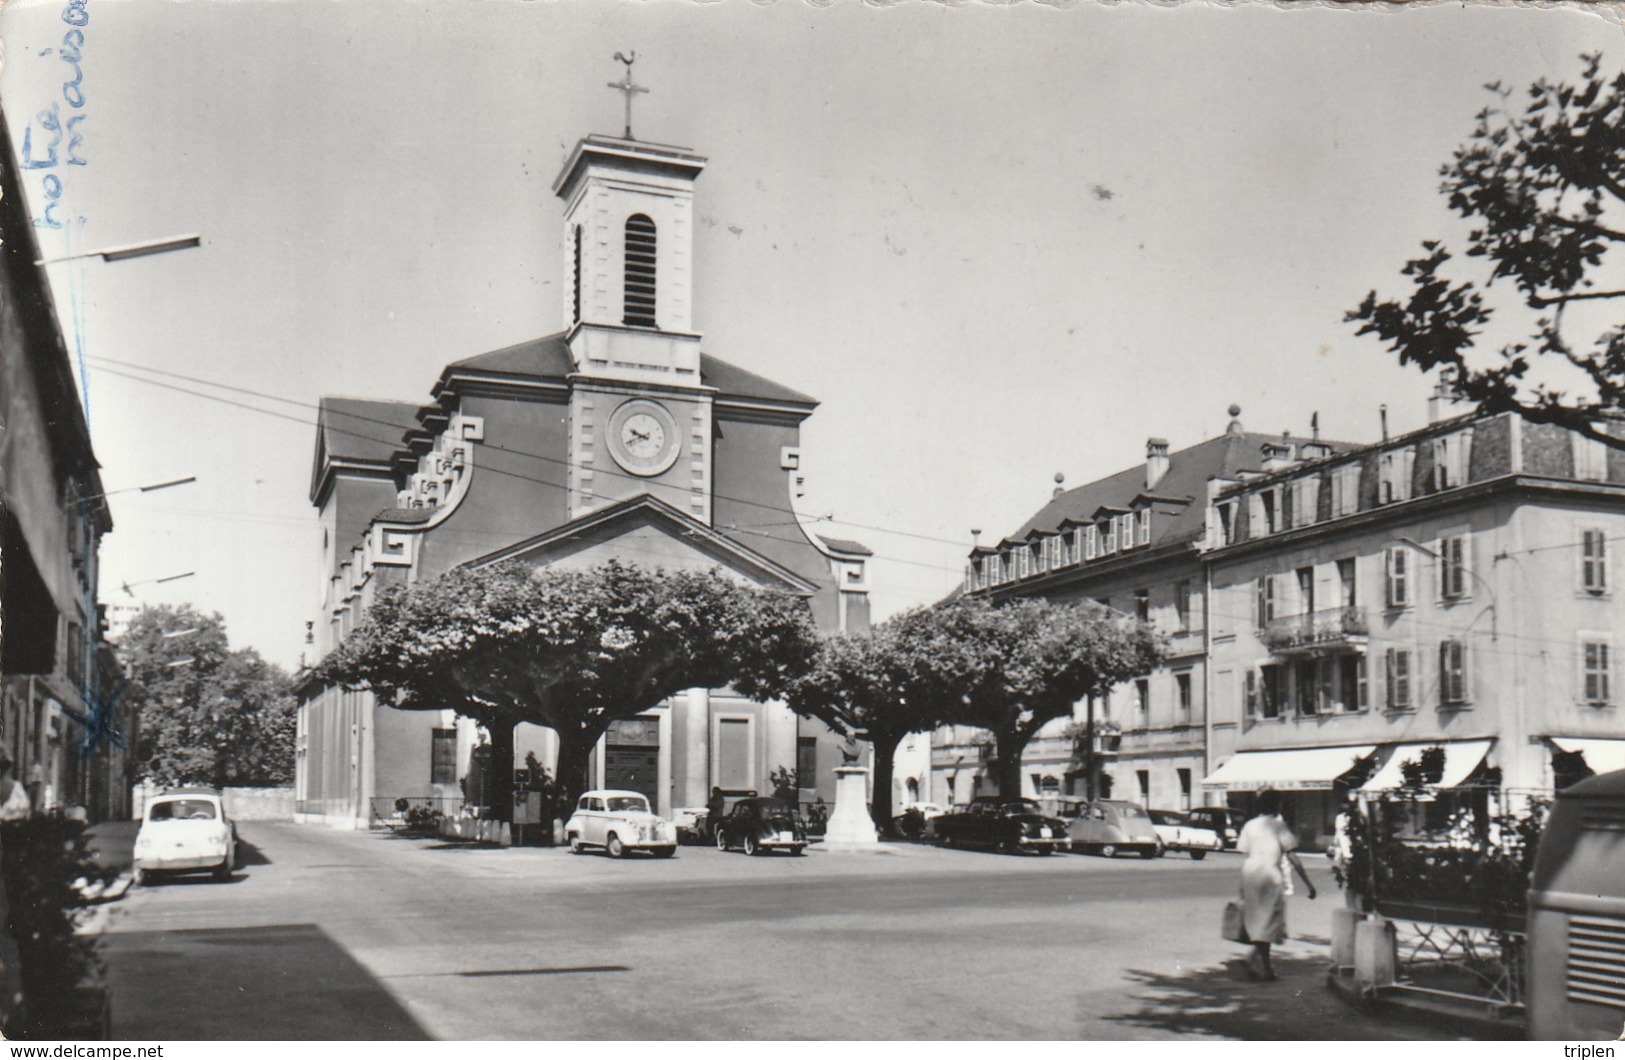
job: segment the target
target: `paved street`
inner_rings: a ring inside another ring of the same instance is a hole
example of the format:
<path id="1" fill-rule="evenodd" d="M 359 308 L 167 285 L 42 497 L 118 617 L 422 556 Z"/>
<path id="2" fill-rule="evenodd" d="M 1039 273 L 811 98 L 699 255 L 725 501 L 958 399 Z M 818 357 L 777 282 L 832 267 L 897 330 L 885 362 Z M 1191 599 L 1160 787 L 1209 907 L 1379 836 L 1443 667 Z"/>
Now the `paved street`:
<path id="1" fill-rule="evenodd" d="M 803 858 L 760 858 L 685 847 L 673 861 L 573 856 L 562 850 L 493 850 L 310 827 L 242 824 L 249 862 L 232 883 L 178 881 L 138 890 L 113 907 L 104 946 L 113 982 L 116 1035 L 127 1039 L 264 1038 L 1390 1038 L 1423 1033 L 1353 1014 L 1323 986 L 1328 913 L 1340 897 L 1320 859 L 1309 859 L 1324 892 L 1319 902 L 1291 899 L 1293 938 L 1277 959 L 1281 981 L 1257 985 L 1240 974 L 1239 948 L 1218 938 L 1220 906 L 1236 889 L 1236 856 L 1109 861 L 1092 857 L 1021 858 L 902 844 L 864 855 L 814 849 Z"/>

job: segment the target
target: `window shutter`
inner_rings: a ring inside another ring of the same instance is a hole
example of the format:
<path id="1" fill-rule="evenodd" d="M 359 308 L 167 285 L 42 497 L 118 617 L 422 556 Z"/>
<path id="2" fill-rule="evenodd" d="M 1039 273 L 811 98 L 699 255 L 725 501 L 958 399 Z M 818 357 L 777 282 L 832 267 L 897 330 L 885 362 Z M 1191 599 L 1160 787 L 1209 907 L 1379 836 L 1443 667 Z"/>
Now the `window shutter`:
<path id="1" fill-rule="evenodd" d="M 1099 553 L 1099 530 L 1097 526 L 1090 524 L 1085 531 L 1085 559 L 1090 560 L 1095 559 Z"/>
<path id="2" fill-rule="evenodd" d="M 1145 508 L 1139 514 L 1139 543 L 1143 546 L 1149 545 L 1151 538 L 1151 509 Z"/>
<path id="3" fill-rule="evenodd" d="M 1259 712 L 1259 699 L 1258 672 L 1253 669 L 1249 669 L 1246 674 L 1245 690 L 1246 698 L 1246 712 L 1249 717 L 1256 717 Z"/>

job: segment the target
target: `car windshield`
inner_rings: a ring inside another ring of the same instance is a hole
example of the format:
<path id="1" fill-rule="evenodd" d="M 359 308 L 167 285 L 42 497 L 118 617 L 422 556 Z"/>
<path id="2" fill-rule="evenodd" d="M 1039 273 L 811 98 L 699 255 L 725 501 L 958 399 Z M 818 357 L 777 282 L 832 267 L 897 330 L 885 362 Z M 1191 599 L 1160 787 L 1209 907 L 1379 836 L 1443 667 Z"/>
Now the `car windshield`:
<path id="1" fill-rule="evenodd" d="M 1174 812 L 1153 810 L 1148 812 L 1149 817 L 1154 824 L 1169 825 L 1177 825 L 1182 823 L 1180 815 Z"/>
<path id="2" fill-rule="evenodd" d="M 1138 805 L 1125 803 L 1118 807 L 1119 816 L 1126 819 L 1138 819 L 1146 817 L 1145 813 Z"/>
<path id="3" fill-rule="evenodd" d="M 648 802 L 640 796 L 617 796 L 609 798 L 608 807 L 610 811 L 635 812 L 648 812 Z"/>
<path id="4" fill-rule="evenodd" d="M 1038 812 L 1038 804 L 1024 800 L 1017 802 L 1006 802 L 1001 808 L 1001 814 L 1008 816 L 1019 815 Z"/>
<path id="5" fill-rule="evenodd" d="M 177 799 L 158 802 L 152 806 L 148 815 L 148 820 L 155 821 L 190 819 L 214 820 L 217 816 L 216 808 L 211 801 L 204 799 Z"/>

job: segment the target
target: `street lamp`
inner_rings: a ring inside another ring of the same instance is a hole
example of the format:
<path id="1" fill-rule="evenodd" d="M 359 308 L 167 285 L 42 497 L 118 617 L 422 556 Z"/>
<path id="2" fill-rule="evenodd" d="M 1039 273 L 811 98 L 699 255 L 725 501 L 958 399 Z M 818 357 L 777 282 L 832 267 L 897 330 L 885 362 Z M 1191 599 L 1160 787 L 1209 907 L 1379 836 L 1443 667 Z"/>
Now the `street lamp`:
<path id="1" fill-rule="evenodd" d="M 132 492 L 151 492 L 177 486 L 193 483 L 197 481 L 196 476 L 185 477 L 141 486 L 121 488 L 77 498 L 73 503 L 80 504 L 104 498 Z"/>
<path id="2" fill-rule="evenodd" d="M 134 597 L 133 587 L 149 584 L 158 584 L 175 581 L 194 576 L 196 572 L 184 572 L 179 574 L 131 583 L 126 581 L 120 586 L 127 595 Z"/>
<path id="3" fill-rule="evenodd" d="M 33 263 L 37 266 L 43 266 L 92 257 L 101 257 L 104 262 L 114 262 L 201 246 L 201 237 L 195 233 L 180 236 L 77 253 L 49 259 L 38 259 Z"/>

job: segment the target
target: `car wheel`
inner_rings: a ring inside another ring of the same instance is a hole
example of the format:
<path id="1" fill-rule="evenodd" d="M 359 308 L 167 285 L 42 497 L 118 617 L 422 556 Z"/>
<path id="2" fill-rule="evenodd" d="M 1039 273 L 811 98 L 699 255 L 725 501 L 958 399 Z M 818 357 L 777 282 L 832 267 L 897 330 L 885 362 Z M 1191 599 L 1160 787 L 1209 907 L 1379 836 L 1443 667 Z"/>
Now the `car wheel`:
<path id="1" fill-rule="evenodd" d="M 1105 857 L 1114 859 L 1117 855 L 1117 848 L 1115 844 L 1105 844 L 1100 849 L 1100 853 Z"/>
<path id="2" fill-rule="evenodd" d="M 716 848 L 720 851 L 725 852 L 729 849 L 725 831 L 720 827 L 715 830 L 714 836 Z"/>
<path id="3" fill-rule="evenodd" d="M 579 834 L 571 833 L 568 837 L 568 843 L 571 854 L 578 855 L 583 854 L 584 850 Z"/>
<path id="4" fill-rule="evenodd" d="M 133 870 L 132 879 L 132 886 L 140 887 L 150 884 L 150 879 L 145 869 L 138 867 Z"/>
<path id="5" fill-rule="evenodd" d="M 744 851 L 747 856 L 755 856 L 761 853 L 761 849 L 754 835 L 747 833 L 743 841 L 743 847 Z"/>
<path id="6" fill-rule="evenodd" d="M 790 852 L 792 856 L 802 856 L 804 853 L 804 848 L 799 846 L 792 847 Z"/>
<path id="7" fill-rule="evenodd" d="M 1189 851 L 1190 856 L 1193 861 L 1199 861 L 1204 859 L 1207 854 L 1206 850 L 1193 849 Z"/>
<path id="8" fill-rule="evenodd" d="M 1037 848 L 1038 854 L 1042 856 L 1052 855 L 1055 849 L 1051 846 L 1041 846 Z"/>
<path id="9" fill-rule="evenodd" d="M 1152 847 L 1143 849 L 1139 852 L 1141 857 L 1148 860 L 1153 859 L 1161 854 L 1159 848 Z"/>
<path id="10" fill-rule="evenodd" d="M 653 855 L 658 858 L 670 858 L 676 853 L 675 847 L 657 847 L 652 850 Z"/>
<path id="11" fill-rule="evenodd" d="M 612 832 L 607 836 L 606 851 L 611 858 L 618 859 L 624 857 L 626 851 L 623 843 L 619 836 Z"/>
<path id="12" fill-rule="evenodd" d="M 948 834 L 939 834 L 937 837 L 939 844 L 944 847 L 951 847 L 955 844 L 952 836 Z"/>
<path id="13" fill-rule="evenodd" d="M 222 864 L 214 869 L 213 874 L 213 879 L 217 882 L 228 882 L 232 877 L 232 862 L 229 855 Z"/>

